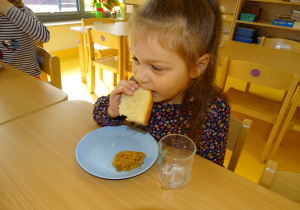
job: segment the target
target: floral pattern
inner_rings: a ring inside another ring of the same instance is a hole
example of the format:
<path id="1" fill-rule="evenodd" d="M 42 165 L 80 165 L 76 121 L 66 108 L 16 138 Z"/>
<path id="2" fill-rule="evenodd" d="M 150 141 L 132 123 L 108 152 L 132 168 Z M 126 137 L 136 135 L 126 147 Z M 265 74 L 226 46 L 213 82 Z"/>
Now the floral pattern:
<path id="1" fill-rule="evenodd" d="M 207 116 L 202 127 L 201 137 L 197 146 L 197 154 L 219 165 L 223 166 L 224 158 L 226 150 L 227 138 L 230 116 L 230 108 L 228 104 L 224 99 L 216 98 L 211 102 L 207 111 Z M 158 142 L 163 136 L 175 133 L 175 127 L 179 119 L 179 125 L 180 125 L 177 131 L 178 134 L 187 135 L 187 129 L 183 129 L 183 125 L 187 125 L 188 120 L 192 113 L 187 109 L 178 120 L 180 104 L 170 104 L 158 102 L 154 102 L 149 123 L 149 126 L 138 125 L 136 126 L 152 135 Z M 107 113 L 107 109 L 109 105 L 109 96 L 99 97 L 94 106 L 93 117 L 100 127 L 107 126 L 120 125 L 126 120 L 126 116 L 120 116 L 116 118 L 110 118 Z"/>

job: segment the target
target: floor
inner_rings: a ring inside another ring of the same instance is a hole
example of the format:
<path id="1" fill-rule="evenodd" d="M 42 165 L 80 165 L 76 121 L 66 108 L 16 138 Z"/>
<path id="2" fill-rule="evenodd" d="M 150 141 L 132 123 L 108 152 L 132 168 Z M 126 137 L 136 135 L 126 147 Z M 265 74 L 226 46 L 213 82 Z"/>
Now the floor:
<path id="1" fill-rule="evenodd" d="M 246 117 L 253 120 L 252 126 L 248 137 L 246 140 L 242 153 L 235 172 L 236 173 L 256 183 L 258 183 L 261 174 L 264 168 L 264 164 L 259 163 L 259 158 L 266 142 L 265 139 L 271 129 L 271 125 L 262 121 L 243 115 L 236 113 L 232 113 L 242 120 Z M 62 88 L 68 95 L 69 100 L 81 99 L 94 103 L 100 96 L 109 94 L 112 88 L 105 85 L 100 81 L 96 81 L 95 93 L 89 94 L 87 83 L 82 83 L 81 79 L 79 61 L 77 50 L 68 52 L 56 52 L 52 53 L 59 56 L 61 60 L 62 78 Z M 300 173 L 300 133 L 295 131 L 288 131 L 285 136 L 280 147 L 276 154 L 272 159 L 278 162 L 280 170 L 290 170 Z M 110 73 L 106 73 L 105 77 L 111 77 Z M 226 165 L 228 158 L 226 155 L 225 164 Z M 111 84 L 108 81 L 107 84 Z"/>

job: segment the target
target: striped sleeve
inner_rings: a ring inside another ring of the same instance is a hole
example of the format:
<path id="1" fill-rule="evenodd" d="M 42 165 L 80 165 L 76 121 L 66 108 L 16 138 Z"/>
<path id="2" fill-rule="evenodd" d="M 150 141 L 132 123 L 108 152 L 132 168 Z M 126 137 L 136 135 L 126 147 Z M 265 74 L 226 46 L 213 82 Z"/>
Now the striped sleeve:
<path id="1" fill-rule="evenodd" d="M 15 7 L 10 7 L 6 13 L 6 17 L 10 19 L 10 21 L 14 23 L 15 25 L 32 39 L 38 42 L 48 42 L 50 38 L 50 33 L 45 25 L 39 20 L 36 17 L 32 10 L 25 6 L 24 8 L 20 9 L 19 9 Z"/>

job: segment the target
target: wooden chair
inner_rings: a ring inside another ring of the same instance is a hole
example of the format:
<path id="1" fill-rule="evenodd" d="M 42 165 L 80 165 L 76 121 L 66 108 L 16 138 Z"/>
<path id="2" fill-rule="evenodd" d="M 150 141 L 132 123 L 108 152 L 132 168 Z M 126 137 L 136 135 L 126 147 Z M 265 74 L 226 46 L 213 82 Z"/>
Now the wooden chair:
<path id="1" fill-rule="evenodd" d="M 124 43 L 123 41 L 124 45 L 123 49 L 124 51 L 124 58 L 123 63 L 124 61 L 123 69 L 124 67 L 124 71 L 123 75 L 125 80 L 129 80 L 129 79 L 132 75 L 132 65 L 131 54 L 129 50 L 129 39 L 127 35 L 125 38 L 124 36 Z"/>
<path id="2" fill-rule="evenodd" d="M 300 174 L 298 173 L 287 171 L 281 171 L 277 169 L 278 167 L 278 163 L 272 160 L 268 160 L 264 171 L 260 179 L 259 184 L 271 190 L 296 202 L 300 203 Z"/>
<path id="3" fill-rule="evenodd" d="M 96 55 L 97 53 L 98 58 L 112 55 L 117 56 L 118 54 L 118 50 L 116 49 L 108 48 L 104 46 L 98 45 L 96 44 L 94 47 Z M 92 18 L 86 19 L 82 18 L 81 21 L 82 26 L 86 26 L 95 25 L 101 23 L 105 24 L 108 23 L 114 23 L 114 19 L 112 18 Z M 86 34 L 84 37 L 84 39 L 85 53 L 87 58 L 89 57 L 88 53 L 87 36 Z M 99 76 L 102 81 L 103 78 L 103 70 L 101 69 L 99 69 Z M 87 61 L 87 65 L 86 69 L 88 70 L 89 65 Z"/>
<path id="4" fill-rule="evenodd" d="M 267 38 L 263 36 L 260 43 L 260 46 L 262 46 L 276 49 L 289 50 L 293 52 L 295 52 L 300 53 L 300 44 L 299 42 L 287 39 L 277 38 Z"/>
<path id="5" fill-rule="evenodd" d="M 273 144 L 274 138 L 279 128 L 283 118 L 294 92 L 296 89 L 299 79 L 297 75 L 269 66 L 258 63 L 238 60 L 232 60 L 228 57 L 226 57 L 223 64 L 220 85 L 223 90 L 225 90 L 225 85 L 229 77 L 231 77 L 243 81 L 247 84 L 245 90 L 239 90 L 231 86 L 226 92 L 231 104 L 231 110 L 245 114 L 267 122 L 273 124 L 273 126 L 270 133 L 265 147 L 259 162 L 265 162 L 269 155 L 270 149 Z M 259 85 L 263 88 L 270 88 L 281 91 L 285 93 L 282 98 L 282 100 L 276 100 L 259 95 L 250 91 L 250 85 Z"/>
<path id="6" fill-rule="evenodd" d="M 90 93 L 94 92 L 95 84 L 95 67 L 101 68 L 112 72 L 113 74 L 113 86 L 117 86 L 117 76 L 118 74 L 120 79 L 123 79 L 123 44 L 124 36 L 118 36 L 108 33 L 96 30 L 89 28 L 87 32 L 88 37 L 89 55 L 90 83 Z M 98 44 L 100 45 L 118 50 L 118 56 L 109 56 L 97 58 L 95 56 L 94 48 L 94 44 Z"/>
<path id="7" fill-rule="evenodd" d="M 278 149 L 279 145 L 280 145 L 285 133 L 287 129 L 291 129 L 300 132 L 300 107 L 298 107 L 298 106 L 300 102 L 300 87 L 298 87 L 297 91 L 296 91 L 294 100 L 286 118 L 278 136 L 278 137 L 275 142 L 274 146 L 272 149 L 270 157 L 271 158 L 274 156 Z"/>
<path id="8" fill-rule="evenodd" d="M 250 128 L 252 123 L 252 120 L 246 119 L 242 122 L 234 116 L 232 114 L 230 117 L 229 130 L 227 143 L 227 147 L 226 148 L 231 151 L 232 151 L 232 153 L 227 169 L 232 171 L 234 172 L 241 153 Z"/>
<path id="9" fill-rule="evenodd" d="M 37 46 L 37 50 L 36 55 L 38 63 L 42 71 L 42 80 L 47 82 L 56 87 L 60 89 L 62 89 L 61 76 L 60 61 L 59 57 L 52 55 L 46 50 L 44 48 Z M 48 76 L 50 77 L 50 81 L 48 81 Z"/>

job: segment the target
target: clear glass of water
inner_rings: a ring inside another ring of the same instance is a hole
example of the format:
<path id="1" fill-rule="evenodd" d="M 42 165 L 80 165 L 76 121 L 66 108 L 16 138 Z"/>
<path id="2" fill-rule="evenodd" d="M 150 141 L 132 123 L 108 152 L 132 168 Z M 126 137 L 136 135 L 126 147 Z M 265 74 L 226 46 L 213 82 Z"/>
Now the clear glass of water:
<path id="1" fill-rule="evenodd" d="M 176 189 L 181 188 L 187 185 L 190 179 L 194 158 L 196 150 L 196 145 L 191 139 L 186 136 L 181 135 L 177 134 L 173 134 L 162 137 L 158 144 L 159 150 L 157 174 L 157 177 L 160 182 L 163 189 L 170 189 L 168 188 Z"/>

